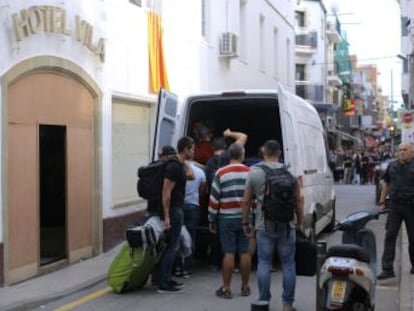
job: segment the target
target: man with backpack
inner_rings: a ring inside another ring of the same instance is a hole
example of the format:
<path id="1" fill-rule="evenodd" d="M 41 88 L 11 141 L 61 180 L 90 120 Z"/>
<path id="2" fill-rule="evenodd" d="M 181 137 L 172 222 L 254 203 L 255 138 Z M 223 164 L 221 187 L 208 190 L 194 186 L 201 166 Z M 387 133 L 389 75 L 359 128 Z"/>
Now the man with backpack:
<path id="1" fill-rule="evenodd" d="M 289 173 L 286 167 L 278 161 L 281 153 L 280 144 L 275 140 L 268 140 L 264 145 L 264 163 L 251 168 L 247 177 L 243 200 L 243 228 L 246 235 L 251 236 L 256 232 L 257 253 L 258 257 L 257 278 L 259 293 L 258 300 L 269 302 L 271 297 L 270 288 L 273 253 L 277 251 L 281 263 L 283 275 L 283 311 L 295 311 L 293 306 L 296 280 L 295 259 L 295 252 L 296 230 L 302 230 L 303 220 L 303 201 L 300 194 L 300 189 L 296 178 Z M 250 209 L 254 196 L 257 203 L 255 225 L 254 230 L 250 224 Z M 296 215 L 296 224 L 293 222 Z"/>
<path id="2" fill-rule="evenodd" d="M 185 136 L 180 139 L 177 144 L 178 155 L 177 156 L 178 161 L 170 161 L 166 163 L 164 170 L 164 175 L 161 200 L 162 204 L 162 212 L 164 229 L 165 235 L 166 247 L 160 262 L 158 280 L 159 284 L 158 293 L 177 293 L 182 291 L 181 286 L 183 285 L 171 279 L 173 265 L 180 243 L 181 233 L 181 229 L 184 223 L 183 209 L 186 183 L 186 179 L 194 179 L 194 175 L 187 161 L 193 158 L 194 150 L 194 141 L 191 137 Z"/>

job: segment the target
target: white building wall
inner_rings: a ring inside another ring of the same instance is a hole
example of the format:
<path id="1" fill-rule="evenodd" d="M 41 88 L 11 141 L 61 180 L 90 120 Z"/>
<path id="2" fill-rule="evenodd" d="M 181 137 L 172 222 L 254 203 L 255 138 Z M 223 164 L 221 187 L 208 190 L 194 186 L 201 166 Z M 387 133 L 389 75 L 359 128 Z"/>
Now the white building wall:
<path id="1" fill-rule="evenodd" d="M 107 17 L 105 4 L 101 1 L 72 1 L 71 5 L 65 6 L 50 0 L 37 1 L 9 0 L 1 0 L 0 6 L 0 78 L 12 67 L 25 60 L 35 57 L 48 55 L 62 58 L 75 63 L 88 73 L 103 92 L 102 105 L 103 116 L 102 121 L 103 125 L 102 136 L 102 149 L 107 151 L 110 147 L 110 133 L 107 128 L 111 105 L 111 95 L 106 85 L 108 69 L 107 63 L 102 63 L 98 57 L 82 44 L 76 40 L 75 27 L 75 14 L 79 16 L 93 26 L 94 34 L 92 41 L 96 43 L 99 38 L 107 38 Z M 20 41 L 16 40 L 13 28 L 12 15 L 16 13 L 20 14 L 20 10 L 43 5 L 54 6 L 65 9 L 67 14 L 67 26 L 71 33 L 70 35 L 42 32 L 32 34 Z M 102 171 L 104 176 L 102 193 L 104 193 L 103 200 L 104 207 L 109 203 L 108 197 L 109 175 L 108 160 L 104 152 Z M 0 241 L 3 241 L 3 213 L 0 212 Z M 8 183 L 2 173 L 0 184 Z M 0 206 L 4 207 L 3 198 L 0 193 Z M 1 138 L 4 133 L 0 133 Z"/>
<path id="2" fill-rule="evenodd" d="M 253 0 L 244 0 L 247 12 L 246 22 L 248 31 L 245 40 L 247 48 L 245 60 L 240 57 L 232 58 L 223 57 L 219 55 L 219 42 L 222 32 L 233 32 L 238 36 L 240 41 L 240 0 L 206 1 L 207 15 L 207 36 L 203 37 L 201 31 L 201 0 L 180 0 L 173 3 L 169 1 L 164 1 L 162 11 L 164 23 L 165 47 L 171 90 L 180 95 L 200 91 L 207 91 L 223 89 L 258 88 L 275 88 L 279 81 L 287 88 L 294 90 L 293 74 L 294 70 L 293 52 L 294 44 L 293 9 L 293 1 L 285 1 L 276 5 L 276 1 Z M 264 16 L 265 46 L 265 70 L 259 70 L 260 55 L 259 46 L 259 21 L 260 15 Z M 273 74 L 273 28 L 279 29 L 279 46 L 278 55 L 280 67 L 277 76 Z M 288 39 L 291 43 L 289 68 L 286 60 L 289 58 L 286 45 Z"/>
<path id="3" fill-rule="evenodd" d="M 1 34 L 0 39 L 0 76 L 16 64 L 24 60 L 41 55 L 50 55 L 58 57 L 62 57 L 77 64 L 85 70 L 88 74 L 92 76 L 99 86 L 102 87 L 104 79 L 104 64 L 83 45 L 76 40 L 74 15 L 79 15 L 94 27 L 94 39 L 107 37 L 106 28 L 107 20 L 105 5 L 100 1 L 73 1 L 70 6 L 58 6 L 67 10 L 68 29 L 72 32 L 70 36 L 66 36 L 61 34 L 41 32 L 42 33 L 33 34 L 19 42 L 17 42 L 13 31 L 12 14 L 17 13 L 22 9 L 27 9 L 33 6 L 40 6 L 44 5 L 57 6 L 56 1 L 45 0 L 41 1 L 35 0 L 31 1 L 17 0 L 2 0 L 0 3 L 0 13 L 2 24 L 0 30 Z"/>

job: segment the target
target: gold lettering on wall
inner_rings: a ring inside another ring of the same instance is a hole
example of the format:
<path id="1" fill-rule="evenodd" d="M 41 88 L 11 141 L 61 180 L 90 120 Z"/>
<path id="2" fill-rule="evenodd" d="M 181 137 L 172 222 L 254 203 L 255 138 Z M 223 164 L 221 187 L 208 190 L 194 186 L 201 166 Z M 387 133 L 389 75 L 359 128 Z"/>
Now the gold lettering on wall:
<path id="1" fill-rule="evenodd" d="M 15 13 L 11 16 L 13 25 L 13 29 L 16 41 L 21 41 L 32 35 L 42 33 L 40 32 L 60 34 L 71 37 L 72 33 L 68 26 L 67 14 L 66 9 L 53 6 L 34 6 L 27 9 L 22 9 L 19 13 Z M 75 17 L 76 36 L 76 40 L 83 44 L 87 48 L 95 55 L 98 56 L 101 62 L 105 62 L 105 40 L 100 37 L 95 45 L 93 40 L 94 28 L 87 21 L 83 20 L 77 14 Z"/>

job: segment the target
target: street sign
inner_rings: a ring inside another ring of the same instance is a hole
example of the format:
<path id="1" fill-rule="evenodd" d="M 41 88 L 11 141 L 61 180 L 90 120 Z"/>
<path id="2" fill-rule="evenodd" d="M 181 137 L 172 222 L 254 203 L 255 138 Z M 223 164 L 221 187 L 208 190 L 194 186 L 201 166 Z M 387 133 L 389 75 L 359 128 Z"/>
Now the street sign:
<path id="1" fill-rule="evenodd" d="M 412 109 L 411 111 L 407 110 L 401 110 L 400 112 L 401 128 L 401 142 L 405 142 L 414 143 L 414 112 Z"/>

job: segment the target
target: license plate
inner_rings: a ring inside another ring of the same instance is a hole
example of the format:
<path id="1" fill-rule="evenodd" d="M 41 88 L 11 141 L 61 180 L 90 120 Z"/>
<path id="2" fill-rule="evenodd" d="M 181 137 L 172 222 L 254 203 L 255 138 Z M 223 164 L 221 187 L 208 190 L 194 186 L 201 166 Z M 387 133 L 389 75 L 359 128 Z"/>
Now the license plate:
<path id="1" fill-rule="evenodd" d="M 346 291 L 347 283 L 346 281 L 334 280 L 331 292 L 331 301 L 343 303 L 344 301 Z"/>

